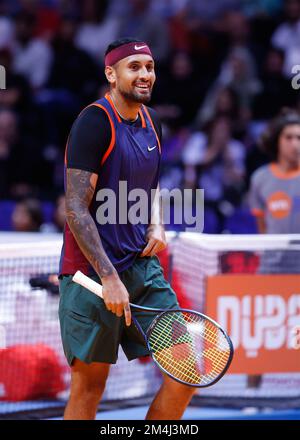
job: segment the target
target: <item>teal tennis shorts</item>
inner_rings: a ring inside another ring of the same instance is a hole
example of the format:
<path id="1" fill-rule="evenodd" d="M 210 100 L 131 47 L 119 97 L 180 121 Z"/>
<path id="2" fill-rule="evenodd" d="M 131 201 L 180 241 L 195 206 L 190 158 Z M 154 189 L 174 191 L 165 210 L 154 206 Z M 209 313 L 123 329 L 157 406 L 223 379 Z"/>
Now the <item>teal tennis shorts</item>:
<path id="1" fill-rule="evenodd" d="M 124 315 L 120 318 L 111 312 L 107 310 L 103 300 L 83 287 L 73 282 L 71 274 L 62 277 L 60 281 L 60 292 L 59 315 L 62 341 L 65 355 L 70 366 L 76 357 L 85 363 L 98 362 L 115 364 L 118 357 L 119 344 L 129 360 L 148 355 L 148 350 L 141 341 L 134 324 L 129 327 L 125 325 Z M 138 257 L 132 266 L 118 275 L 128 290 L 130 297 L 130 302 L 145 306 L 157 308 L 177 308 L 178 304 L 176 296 L 170 285 L 164 278 L 163 271 L 158 258 L 154 257 Z M 145 332 L 156 315 L 132 310 L 132 313 L 138 320 Z M 100 282 L 99 278 L 95 276 L 94 280 Z"/>

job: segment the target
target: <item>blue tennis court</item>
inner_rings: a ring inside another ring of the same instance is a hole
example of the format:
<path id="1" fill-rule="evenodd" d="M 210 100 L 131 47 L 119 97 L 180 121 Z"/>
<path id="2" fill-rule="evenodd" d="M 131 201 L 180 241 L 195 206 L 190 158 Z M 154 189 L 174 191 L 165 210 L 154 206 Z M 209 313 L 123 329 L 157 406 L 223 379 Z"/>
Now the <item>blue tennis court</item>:
<path id="1" fill-rule="evenodd" d="M 242 410 L 219 408 L 201 408 L 191 407 L 186 410 L 183 420 L 300 420 L 300 409 L 290 410 L 277 410 L 267 409 L 260 410 L 253 408 L 247 408 Z M 96 420 L 144 420 L 149 406 L 141 406 L 139 407 L 99 412 L 97 415 Z M 56 421 L 62 418 L 55 418 Z"/>

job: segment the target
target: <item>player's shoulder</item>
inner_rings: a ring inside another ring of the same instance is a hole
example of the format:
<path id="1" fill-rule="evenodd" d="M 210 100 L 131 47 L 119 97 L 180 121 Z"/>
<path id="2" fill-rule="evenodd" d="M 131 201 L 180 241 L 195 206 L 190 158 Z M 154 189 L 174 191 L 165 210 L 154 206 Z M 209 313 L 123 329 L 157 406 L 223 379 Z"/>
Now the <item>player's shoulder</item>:
<path id="1" fill-rule="evenodd" d="M 261 166 L 255 170 L 251 177 L 251 181 L 256 184 L 263 183 L 263 181 L 267 178 L 272 175 L 270 169 L 270 164 L 266 164 Z"/>
<path id="2" fill-rule="evenodd" d="M 109 120 L 107 115 L 105 111 L 101 107 L 91 104 L 84 108 L 79 114 L 75 120 L 72 127 L 72 131 L 83 130 L 91 130 L 96 129 L 100 127 L 103 129 L 104 127 L 109 129 Z"/>
<path id="3" fill-rule="evenodd" d="M 103 116 L 103 117 L 107 118 L 107 114 L 103 108 L 97 105 L 95 104 L 97 103 L 91 103 L 82 110 L 77 117 L 77 119 L 79 119 L 92 118 L 96 116 L 99 117 Z"/>

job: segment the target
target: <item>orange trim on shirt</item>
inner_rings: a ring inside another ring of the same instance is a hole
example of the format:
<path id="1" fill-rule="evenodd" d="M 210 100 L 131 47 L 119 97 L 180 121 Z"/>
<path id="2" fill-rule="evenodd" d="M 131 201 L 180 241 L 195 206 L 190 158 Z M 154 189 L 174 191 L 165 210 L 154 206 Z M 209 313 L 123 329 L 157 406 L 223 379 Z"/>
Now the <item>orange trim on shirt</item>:
<path id="1" fill-rule="evenodd" d="M 82 112 L 87 108 L 91 106 L 96 106 L 104 110 L 108 117 L 111 127 L 112 135 L 110 144 L 103 157 L 101 163 L 102 166 L 106 160 L 113 149 L 113 148 L 115 144 L 115 128 L 113 122 L 109 113 L 105 107 L 99 104 L 95 103 L 92 103 L 87 106 L 79 113 L 78 118 Z M 69 134 L 67 141 L 65 151 L 65 152 L 64 162 L 67 167 L 67 151 L 69 140 L 70 135 Z"/>
<path id="2" fill-rule="evenodd" d="M 69 133 L 67 140 L 65 148 L 64 163 L 66 167 L 67 165 L 67 152 L 69 140 L 70 135 Z"/>
<path id="3" fill-rule="evenodd" d="M 151 117 L 146 107 L 143 104 L 143 108 L 149 120 L 156 137 L 158 144 L 160 154 L 161 152 L 161 146 L 159 138 L 154 125 Z"/>
<path id="4" fill-rule="evenodd" d="M 141 112 L 141 108 L 138 113 L 139 113 L 142 123 L 142 128 L 146 128 L 146 123 L 142 110 Z"/>
<path id="5" fill-rule="evenodd" d="M 276 177 L 280 179 L 289 179 L 294 178 L 300 176 L 300 166 L 298 170 L 293 171 L 289 171 L 285 172 L 279 168 L 279 167 L 277 163 L 271 163 L 269 166 L 271 173 Z"/>
<path id="6" fill-rule="evenodd" d="M 254 208 L 252 209 L 251 210 L 252 215 L 254 215 L 256 217 L 264 217 L 265 213 L 264 215 L 264 211 L 259 209 Z"/>
<path id="7" fill-rule="evenodd" d="M 104 110 L 108 117 L 110 124 L 112 133 L 111 140 L 109 146 L 104 155 L 101 162 L 101 165 L 103 165 L 106 160 L 109 156 L 114 147 L 115 143 L 116 136 L 115 135 L 115 129 L 114 124 L 110 115 L 107 109 L 103 106 L 100 104 L 94 103 L 90 105 L 92 105 L 96 106 Z"/>
<path id="8" fill-rule="evenodd" d="M 122 121 L 118 113 L 110 96 L 107 92 L 105 95 L 106 100 L 107 99 L 111 106 L 119 123 L 122 123 Z"/>

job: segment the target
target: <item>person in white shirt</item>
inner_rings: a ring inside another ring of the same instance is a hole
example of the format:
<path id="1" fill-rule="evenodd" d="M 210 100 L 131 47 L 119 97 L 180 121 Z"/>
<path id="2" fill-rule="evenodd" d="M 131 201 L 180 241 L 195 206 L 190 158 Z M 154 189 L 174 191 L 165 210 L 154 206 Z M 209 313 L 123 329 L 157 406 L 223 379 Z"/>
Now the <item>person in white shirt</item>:
<path id="1" fill-rule="evenodd" d="M 300 37 L 300 0 L 285 0 L 285 5 L 286 21 L 284 22 L 277 28 L 272 36 L 271 42 L 274 47 L 284 50 L 285 55 L 284 72 L 285 76 L 289 78 L 292 76 L 292 66 L 299 64 L 300 56 L 300 43 L 299 45 Z"/>
<path id="2" fill-rule="evenodd" d="M 219 116 L 210 122 L 207 134 L 199 131 L 191 135 L 187 142 L 182 155 L 182 159 L 185 169 L 185 187 L 204 189 L 205 204 L 207 208 L 213 209 L 219 219 L 220 225 L 220 232 L 222 231 L 224 216 L 224 209 L 231 208 L 240 202 L 240 198 L 243 189 L 245 168 L 245 155 L 246 151 L 244 145 L 237 140 L 232 138 L 231 123 L 230 119 L 224 116 Z"/>
<path id="3" fill-rule="evenodd" d="M 15 19 L 15 38 L 12 46 L 13 60 L 13 69 L 15 73 L 22 74 L 27 79 L 33 90 L 37 90 L 43 87 L 47 80 L 52 59 L 52 51 L 50 46 L 44 39 L 33 37 L 34 24 L 35 20 L 34 16 L 28 13 L 20 12 Z"/>

